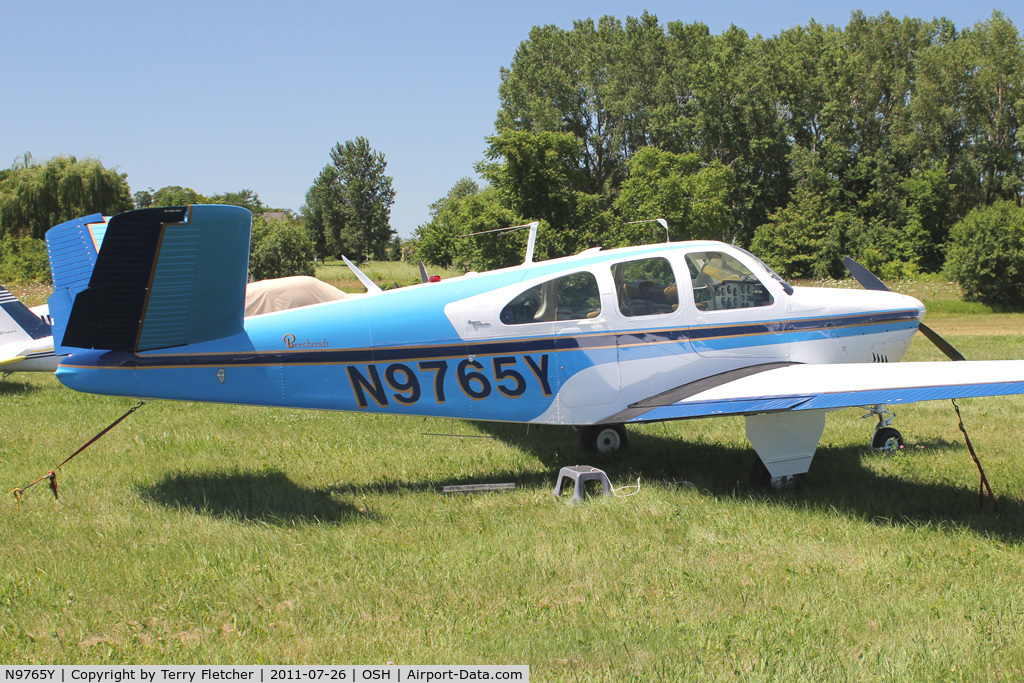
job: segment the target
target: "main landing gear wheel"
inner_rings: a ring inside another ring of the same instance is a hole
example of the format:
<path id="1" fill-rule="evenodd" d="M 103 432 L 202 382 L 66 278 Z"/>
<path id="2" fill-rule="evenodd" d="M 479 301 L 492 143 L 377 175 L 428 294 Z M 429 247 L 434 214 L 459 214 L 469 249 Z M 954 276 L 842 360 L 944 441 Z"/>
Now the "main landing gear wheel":
<path id="1" fill-rule="evenodd" d="M 872 439 L 872 448 L 885 451 L 898 450 L 904 446 L 904 440 L 901 433 L 897 429 L 890 427 L 884 427 L 877 429 Z"/>
<path id="2" fill-rule="evenodd" d="M 582 428 L 580 438 L 581 447 L 588 451 L 596 451 L 603 454 L 624 450 L 628 445 L 628 435 L 624 426 L 619 424 L 611 425 L 593 425 Z"/>

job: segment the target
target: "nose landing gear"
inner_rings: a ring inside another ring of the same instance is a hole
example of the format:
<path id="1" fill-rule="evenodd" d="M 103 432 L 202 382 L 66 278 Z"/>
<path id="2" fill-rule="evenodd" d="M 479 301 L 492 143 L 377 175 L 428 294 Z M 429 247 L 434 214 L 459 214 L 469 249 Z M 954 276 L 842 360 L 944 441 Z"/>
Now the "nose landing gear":
<path id="1" fill-rule="evenodd" d="M 866 418 L 877 415 L 878 421 L 871 442 L 872 448 L 883 451 L 898 450 L 904 446 L 904 440 L 902 434 L 896 429 L 890 426 L 895 417 L 895 413 L 886 409 L 884 405 L 878 404 L 868 408 L 869 412 L 862 417 Z"/>

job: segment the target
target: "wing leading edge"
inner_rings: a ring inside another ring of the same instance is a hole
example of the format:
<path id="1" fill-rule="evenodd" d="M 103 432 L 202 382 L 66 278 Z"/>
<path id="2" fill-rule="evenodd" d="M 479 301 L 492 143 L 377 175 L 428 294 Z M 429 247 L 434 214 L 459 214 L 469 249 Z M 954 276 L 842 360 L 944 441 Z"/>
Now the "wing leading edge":
<path id="1" fill-rule="evenodd" d="M 1001 395 L 1024 394 L 1024 359 L 1003 361 L 927 362 L 880 364 L 832 364 L 828 365 L 776 364 L 746 368 L 711 378 L 667 392 L 633 404 L 626 410 L 609 418 L 604 422 L 645 422 L 717 416 L 845 408 L 880 404 L 895 405 L 923 401 Z"/>

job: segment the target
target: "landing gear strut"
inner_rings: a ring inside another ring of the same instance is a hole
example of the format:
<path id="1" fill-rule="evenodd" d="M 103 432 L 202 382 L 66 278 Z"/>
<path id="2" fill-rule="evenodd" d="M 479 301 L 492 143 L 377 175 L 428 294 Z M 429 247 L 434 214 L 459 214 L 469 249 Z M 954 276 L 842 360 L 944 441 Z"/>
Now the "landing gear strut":
<path id="1" fill-rule="evenodd" d="M 870 413 L 864 414 L 863 419 L 873 415 L 877 416 L 878 420 L 871 444 L 872 448 L 885 451 L 898 450 L 904 446 L 904 440 L 902 434 L 896 429 L 890 426 L 895 417 L 895 413 L 886 409 L 884 405 L 878 404 L 869 408 Z"/>
<path id="2" fill-rule="evenodd" d="M 628 445 L 628 434 L 623 424 L 609 424 L 607 425 L 594 425 L 583 427 L 580 433 L 580 444 L 583 449 L 589 451 L 596 451 L 603 454 L 611 453 L 625 449 Z"/>

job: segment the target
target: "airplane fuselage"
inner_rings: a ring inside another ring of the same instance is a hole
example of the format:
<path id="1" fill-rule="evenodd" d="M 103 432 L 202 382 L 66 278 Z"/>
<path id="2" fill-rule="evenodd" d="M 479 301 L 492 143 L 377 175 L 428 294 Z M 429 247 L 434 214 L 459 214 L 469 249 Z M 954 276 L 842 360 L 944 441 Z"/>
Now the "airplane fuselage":
<path id="1" fill-rule="evenodd" d="M 797 287 L 789 290 L 748 253 L 718 242 L 687 242 L 587 252 L 574 256 L 248 318 L 242 333 L 208 342 L 144 352 L 78 351 L 62 363 L 56 375 L 66 386 L 83 391 L 137 397 L 508 421 L 582 425 L 604 422 L 642 399 L 700 379 L 745 366 L 774 363 L 870 363 L 898 361 L 906 351 L 925 308 L 914 298 L 888 292 Z"/>

